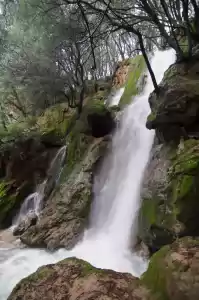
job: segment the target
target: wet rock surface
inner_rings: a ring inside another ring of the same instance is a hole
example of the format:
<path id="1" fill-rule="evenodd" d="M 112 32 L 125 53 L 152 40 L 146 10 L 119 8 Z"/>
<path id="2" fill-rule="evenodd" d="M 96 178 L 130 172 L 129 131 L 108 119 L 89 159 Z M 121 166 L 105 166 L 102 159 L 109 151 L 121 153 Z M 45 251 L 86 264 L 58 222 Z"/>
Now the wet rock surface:
<path id="1" fill-rule="evenodd" d="M 13 231 L 13 235 L 16 236 L 22 235 L 28 228 L 34 225 L 36 225 L 38 217 L 35 212 L 30 212 L 25 216 L 24 216 L 23 220 L 20 220 L 19 224 L 17 224 Z"/>
<path id="2" fill-rule="evenodd" d="M 152 111 L 152 112 L 147 121 L 147 127 L 150 129 L 156 129 L 157 135 L 161 141 L 166 141 L 175 140 L 179 141 L 180 137 L 188 138 L 189 137 L 199 137 L 199 106 L 198 102 L 199 94 L 199 55 L 197 49 L 195 48 L 193 57 L 189 60 L 174 64 L 166 71 L 163 79 L 159 87 L 159 91 L 158 96 L 154 91 L 151 95 L 149 101 Z"/>
<path id="3" fill-rule="evenodd" d="M 190 139 L 186 141 L 181 141 L 178 145 L 174 143 L 157 145 L 153 147 L 151 158 L 146 171 L 144 180 L 144 184 L 142 192 L 142 203 L 139 218 L 139 235 L 144 242 L 149 246 L 152 252 L 156 251 L 164 245 L 169 244 L 177 238 L 184 236 L 198 236 L 199 221 L 199 209 L 198 202 L 199 192 L 198 187 L 199 169 L 199 141 Z"/>
<path id="4" fill-rule="evenodd" d="M 199 291 L 199 239 L 197 238 L 186 237 L 176 241 L 172 244 L 164 247 L 155 254 L 152 258 L 149 265 L 148 269 L 142 278 L 142 282 L 151 290 L 154 296 L 154 299 L 181 300 L 194 300 L 198 299 Z"/>
<path id="5" fill-rule="evenodd" d="M 19 299 L 28 300 L 52 300 L 81 300 L 91 300 L 95 299 L 102 300 L 124 299 L 128 300 L 147 300 L 151 299 L 149 290 L 140 283 L 138 279 L 129 274 L 123 274 L 108 270 L 104 270 L 95 268 L 86 262 L 74 258 L 70 258 L 62 261 L 54 265 L 45 266 L 38 269 L 38 271 L 23 280 L 15 287 L 8 300 L 15 300 Z"/>

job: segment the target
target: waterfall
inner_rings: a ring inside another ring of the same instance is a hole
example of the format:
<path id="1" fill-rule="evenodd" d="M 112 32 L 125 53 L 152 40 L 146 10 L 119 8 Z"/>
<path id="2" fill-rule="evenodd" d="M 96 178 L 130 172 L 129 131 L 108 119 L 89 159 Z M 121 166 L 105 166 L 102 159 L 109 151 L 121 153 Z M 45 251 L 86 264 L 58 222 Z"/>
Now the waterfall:
<path id="1" fill-rule="evenodd" d="M 81 258 L 90 261 L 93 265 L 125 272 L 126 271 L 130 272 L 138 276 L 144 271 L 145 265 L 141 259 L 130 250 L 135 243 L 136 233 L 136 220 L 140 204 L 140 190 L 145 168 L 148 161 L 154 137 L 154 132 L 147 130 L 145 125 L 147 117 L 150 112 L 150 108 L 148 102 L 149 95 L 154 89 L 151 78 L 148 73 L 146 85 L 142 94 L 134 98 L 133 103 L 124 110 L 121 122 L 113 138 L 112 148 L 109 154 L 106 158 L 99 173 L 95 178 L 94 189 L 95 198 L 90 218 L 90 228 L 85 233 L 83 242 L 76 246 L 75 250 Z M 166 69 L 173 63 L 175 56 L 173 50 L 165 52 L 157 52 L 152 60 L 152 67 L 156 76 L 157 82 L 160 82 Z"/>
<path id="2" fill-rule="evenodd" d="M 84 235 L 83 240 L 70 251 L 62 249 L 52 254 L 44 250 L 34 249 L 9 249 L 6 251 L 0 248 L 0 299 L 4 300 L 17 282 L 22 278 L 35 271 L 39 266 L 49 263 L 53 263 L 67 257 L 75 256 L 86 260 L 98 267 L 111 269 L 123 272 L 130 272 L 134 275 L 138 276 L 146 269 L 147 263 L 135 253 L 133 253 L 132 247 L 135 241 L 136 233 L 136 219 L 140 204 L 140 191 L 144 172 L 149 156 L 151 148 L 153 142 L 154 132 L 146 129 L 145 125 L 147 116 L 149 112 L 148 97 L 153 88 L 150 76 L 148 74 L 147 83 L 142 94 L 136 97 L 131 105 L 124 110 L 119 126 L 114 135 L 111 149 L 95 179 L 94 186 L 94 193 L 95 197 L 90 217 L 90 226 Z M 156 76 L 157 82 L 160 82 L 166 69 L 174 62 L 175 56 L 173 50 L 169 50 L 164 52 L 156 52 L 152 60 L 152 67 Z"/>
<path id="3" fill-rule="evenodd" d="M 45 195 L 49 195 L 52 190 L 57 183 L 59 179 L 62 169 L 63 162 L 65 158 L 66 152 L 66 146 L 64 146 L 60 148 L 51 162 L 47 172 L 47 176 L 45 180 L 40 184 L 36 187 L 36 191 L 28 196 L 24 201 L 16 218 L 14 218 L 13 222 L 14 228 L 20 224 L 26 217 L 29 213 L 34 213 L 38 216 L 43 206 L 43 200 L 45 196 Z"/>
<path id="4" fill-rule="evenodd" d="M 114 92 L 112 93 L 111 94 L 108 98 L 106 102 L 109 106 L 113 106 L 118 105 L 123 94 L 125 89 L 123 86 L 122 88 L 120 88 Z"/>

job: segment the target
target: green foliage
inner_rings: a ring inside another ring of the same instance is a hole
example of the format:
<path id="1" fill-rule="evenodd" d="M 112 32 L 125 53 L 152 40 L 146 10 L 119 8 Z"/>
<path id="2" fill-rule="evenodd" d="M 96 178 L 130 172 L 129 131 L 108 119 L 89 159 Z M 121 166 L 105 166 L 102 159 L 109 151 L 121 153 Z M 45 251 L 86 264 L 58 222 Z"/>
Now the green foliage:
<path id="1" fill-rule="evenodd" d="M 123 106 L 130 103 L 134 96 L 136 96 L 138 93 L 138 83 L 140 78 L 144 71 L 146 67 L 145 62 L 143 56 L 139 55 L 138 55 L 130 60 L 130 64 L 128 78 L 123 95 L 122 96 L 120 102 L 120 106 Z"/>
<path id="2" fill-rule="evenodd" d="M 19 122 L 13 123 L 7 126 L 6 131 L 5 129 L 1 127 L 0 130 L 0 140 L 1 144 L 0 148 L 3 149 L 4 147 L 8 147 L 12 145 L 16 142 L 16 140 L 25 138 L 29 136 L 34 135 L 35 130 L 32 128 L 31 127 L 28 121 L 23 121 Z"/>

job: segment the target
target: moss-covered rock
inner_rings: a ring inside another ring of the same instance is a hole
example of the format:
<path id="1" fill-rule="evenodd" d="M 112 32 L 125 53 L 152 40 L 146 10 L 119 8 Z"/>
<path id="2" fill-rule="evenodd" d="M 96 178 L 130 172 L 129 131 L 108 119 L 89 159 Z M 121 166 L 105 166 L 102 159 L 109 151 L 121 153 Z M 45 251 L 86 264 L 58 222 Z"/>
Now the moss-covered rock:
<path id="1" fill-rule="evenodd" d="M 199 236 L 199 207 L 198 203 L 199 191 L 199 140 L 191 140 L 183 141 L 182 139 L 178 146 L 174 144 L 167 145 L 160 145 L 153 148 L 153 155 L 146 172 L 142 197 L 143 201 L 141 206 L 139 220 L 139 234 L 142 240 L 151 248 L 152 252 L 160 249 L 163 245 L 171 243 L 177 237 L 188 235 Z"/>
<path id="2" fill-rule="evenodd" d="M 53 265 L 50 265 L 39 268 L 35 273 L 24 279 L 15 287 L 8 299 L 9 300 L 23 299 L 36 300 L 66 299 L 71 300 L 93 300 L 91 299 L 106 300 L 124 299 L 129 300 L 151 300 L 149 290 L 142 285 L 137 278 L 135 278 L 129 274 L 124 274 L 108 270 L 104 270 L 95 268 L 85 261 L 74 258 L 70 258 Z"/>
<path id="3" fill-rule="evenodd" d="M 188 140 L 182 143 L 182 149 L 179 149 L 177 154 L 173 161 L 171 168 L 169 170 L 169 177 L 171 188 L 171 198 L 173 206 L 176 219 L 183 224 L 184 230 L 182 231 L 189 235 L 199 235 L 199 207 L 198 203 L 199 191 L 199 142 L 196 140 Z"/>
<path id="4" fill-rule="evenodd" d="M 159 92 L 157 95 L 154 91 L 150 96 L 149 101 L 151 108 L 153 118 L 149 117 L 147 121 L 147 128 L 156 130 L 157 135 L 160 141 L 170 141 L 172 140 L 179 141 L 181 137 L 187 138 L 194 137 L 198 137 L 199 121 L 198 123 L 199 107 L 198 101 L 199 95 L 199 54 L 195 51 L 191 59 L 171 65 L 164 75 L 164 77 L 159 87 Z"/>
<path id="5" fill-rule="evenodd" d="M 199 291 L 199 276 L 198 278 L 199 270 L 199 238 L 193 239 L 188 237 L 178 240 L 171 245 L 164 247 L 152 256 L 148 269 L 144 274 L 142 278 L 142 282 L 151 290 L 154 296 L 154 299 L 161 300 L 194 300 L 198 299 Z"/>
<path id="6" fill-rule="evenodd" d="M 142 76 L 143 75 L 146 68 L 145 62 L 143 56 L 139 55 L 137 55 L 137 56 L 133 58 L 128 60 L 129 62 L 128 74 L 127 79 L 125 83 L 125 89 L 120 101 L 120 106 L 122 107 L 127 104 L 131 103 L 133 97 L 137 95 L 139 92 L 139 83 Z"/>
<path id="7" fill-rule="evenodd" d="M 168 199 L 167 190 L 169 183 L 168 172 L 172 162 L 173 157 L 175 156 L 176 150 L 174 145 L 154 145 L 152 151 L 151 159 L 148 165 L 146 170 L 145 175 L 143 182 L 143 187 L 141 195 L 142 199 L 142 204 L 140 209 L 139 220 L 139 236 L 144 242 L 151 250 L 153 252 L 160 248 L 160 247 L 173 241 L 173 237 L 170 233 L 173 223 L 171 216 L 172 212 L 169 207 L 170 203 Z"/>
<path id="8" fill-rule="evenodd" d="M 71 117 L 74 113 L 74 110 L 68 107 L 67 104 L 62 103 L 62 104 L 55 105 L 50 107 L 44 111 L 42 115 L 38 117 L 36 122 L 39 129 L 43 132 L 48 132 L 54 130 L 63 135 L 65 135 L 67 131 L 68 126 L 69 126 L 71 121 Z"/>

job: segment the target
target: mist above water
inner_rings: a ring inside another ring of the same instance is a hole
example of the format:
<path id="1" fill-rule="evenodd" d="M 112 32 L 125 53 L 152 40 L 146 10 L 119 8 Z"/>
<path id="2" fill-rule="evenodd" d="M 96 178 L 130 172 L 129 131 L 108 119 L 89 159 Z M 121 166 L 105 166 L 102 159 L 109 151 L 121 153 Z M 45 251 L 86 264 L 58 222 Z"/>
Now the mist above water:
<path id="1" fill-rule="evenodd" d="M 0 300 L 5 300 L 8 295 L 16 283 L 22 278 L 35 271 L 39 266 L 50 263 L 53 263 L 67 257 L 74 256 L 85 259 L 94 265 L 100 268 L 106 268 L 124 272 L 129 272 L 137 276 L 146 270 L 147 263 L 132 250 L 135 243 L 138 211 L 140 206 L 140 192 L 143 176 L 148 160 L 154 136 L 154 132 L 146 129 L 145 125 L 147 116 L 150 111 L 148 101 L 149 94 L 153 91 L 153 87 L 150 76 L 148 75 L 147 83 L 142 94 L 136 97 L 131 105 L 124 110 L 120 124 L 113 137 L 112 146 L 110 152 L 105 159 L 99 173 L 96 175 L 94 185 L 94 201 L 90 217 L 90 228 L 85 232 L 83 240 L 71 251 L 67 251 L 63 249 L 51 254 L 46 251 L 37 249 L 10 249 L 0 248 Z M 172 49 L 164 52 L 156 52 L 152 60 L 152 67 L 156 76 L 157 82 L 160 82 L 166 69 L 174 62 L 175 57 Z"/>

